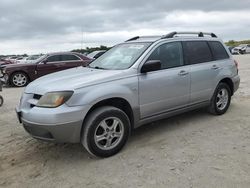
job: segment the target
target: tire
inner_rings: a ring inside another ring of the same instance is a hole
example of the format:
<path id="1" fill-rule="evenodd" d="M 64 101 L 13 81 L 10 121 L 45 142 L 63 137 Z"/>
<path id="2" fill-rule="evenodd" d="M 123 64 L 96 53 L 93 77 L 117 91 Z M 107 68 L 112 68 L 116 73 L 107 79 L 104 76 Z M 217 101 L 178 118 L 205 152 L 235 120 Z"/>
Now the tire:
<path id="1" fill-rule="evenodd" d="M 12 74 L 10 78 L 10 84 L 13 86 L 18 87 L 22 87 L 26 86 L 29 82 L 29 79 L 27 75 L 23 72 L 16 72 Z"/>
<path id="2" fill-rule="evenodd" d="M 211 100 L 210 105 L 208 109 L 211 114 L 217 115 L 221 115 L 225 113 L 227 111 L 229 107 L 231 102 L 231 98 L 232 92 L 227 84 L 222 82 L 223 83 L 219 83 Z"/>
<path id="3" fill-rule="evenodd" d="M 0 107 L 3 105 L 4 101 L 3 97 L 0 95 Z"/>
<path id="4" fill-rule="evenodd" d="M 82 144 L 89 153 L 95 156 L 100 157 L 109 157 L 116 154 L 123 148 L 127 141 L 130 133 L 130 121 L 126 113 L 119 109 L 114 107 L 109 106 L 105 106 L 96 109 L 88 116 L 85 122 L 83 129 L 81 141 Z M 113 126 L 113 131 L 112 129 Z"/>

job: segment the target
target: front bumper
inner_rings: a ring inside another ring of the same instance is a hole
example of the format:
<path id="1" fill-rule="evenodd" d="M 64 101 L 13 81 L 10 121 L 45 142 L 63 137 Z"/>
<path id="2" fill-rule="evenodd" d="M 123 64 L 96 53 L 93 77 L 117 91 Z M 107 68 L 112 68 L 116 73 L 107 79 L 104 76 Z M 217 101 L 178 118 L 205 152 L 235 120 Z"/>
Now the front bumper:
<path id="1" fill-rule="evenodd" d="M 19 120 L 23 125 L 24 129 L 33 137 L 41 140 L 59 143 L 79 143 L 81 138 L 81 131 L 83 123 L 84 118 L 86 115 L 88 107 L 84 106 L 73 107 L 69 107 L 66 105 L 56 108 L 42 108 L 34 107 L 28 110 L 24 108 L 25 109 L 16 108 L 17 115 Z"/>

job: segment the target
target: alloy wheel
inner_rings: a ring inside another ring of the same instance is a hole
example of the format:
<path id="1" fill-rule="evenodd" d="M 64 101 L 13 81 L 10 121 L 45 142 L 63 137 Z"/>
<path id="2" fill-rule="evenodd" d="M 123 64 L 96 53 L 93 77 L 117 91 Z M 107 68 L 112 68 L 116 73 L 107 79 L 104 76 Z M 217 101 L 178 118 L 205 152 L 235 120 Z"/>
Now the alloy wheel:
<path id="1" fill-rule="evenodd" d="M 27 82 L 27 78 L 24 74 L 20 73 L 18 73 L 14 75 L 12 79 L 12 81 L 14 85 L 20 87 L 25 86 Z"/>
<path id="2" fill-rule="evenodd" d="M 224 110 L 226 107 L 228 103 L 229 98 L 229 94 L 227 90 L 228 89 L 222 88 L 218 93 L 216 99 L 216 105 L 219 110 Z"/>
<path id="3" fill-rule="evenodd" d="M 120 142 L 122 139 L 124 132 L 124 126 L 121 120 L 115 117 L 110 117 L 103 120 L 102 120 L 96 128 L 94 138 L 95 144 L 101 149 L 105 150 L 109 150 L 116 147 Z"/>

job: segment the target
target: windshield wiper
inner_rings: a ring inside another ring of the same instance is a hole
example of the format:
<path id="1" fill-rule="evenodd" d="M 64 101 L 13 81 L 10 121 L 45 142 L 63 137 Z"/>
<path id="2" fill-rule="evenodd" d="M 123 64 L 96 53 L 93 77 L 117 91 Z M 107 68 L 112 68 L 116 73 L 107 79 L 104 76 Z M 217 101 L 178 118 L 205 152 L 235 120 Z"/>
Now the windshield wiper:
<path id="1" fill-rule="evenodd" d="M 105 70 L 105 68 L 97 66 L 92 67 L 88 65 L 87 67 L 95 69 L 98 69 Z"/>

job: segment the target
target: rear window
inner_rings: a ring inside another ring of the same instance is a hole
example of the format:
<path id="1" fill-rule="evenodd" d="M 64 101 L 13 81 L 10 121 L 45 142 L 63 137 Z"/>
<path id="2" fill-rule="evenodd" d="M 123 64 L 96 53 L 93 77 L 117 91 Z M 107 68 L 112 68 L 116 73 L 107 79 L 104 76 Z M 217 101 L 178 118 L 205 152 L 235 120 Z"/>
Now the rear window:
<path id="1" fill-rule="evenodd" d="M 229 58 L 229 56 L 225 49 L 221 43 L 216 41 L 210 41 L 208 42 L 212 52 L 214 59 L 215 60 L 220 60 Z"/>
<path id="2" fill-rule="evenodd" d="M 62 61 L 76 61 L 80 60 L 77 56 L 73 55 L 62 55 Z"/>
<path id="3" fill-rule="evenodd" d="M 211 51 L 209 47 L 207 42 L 205 41 L 185 41 L 187 42 L 183 42 L 183 44 L 186 60 L 188 64 L 195 64 L 207 62 L 212 61 L 212 56 Z"/>

